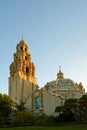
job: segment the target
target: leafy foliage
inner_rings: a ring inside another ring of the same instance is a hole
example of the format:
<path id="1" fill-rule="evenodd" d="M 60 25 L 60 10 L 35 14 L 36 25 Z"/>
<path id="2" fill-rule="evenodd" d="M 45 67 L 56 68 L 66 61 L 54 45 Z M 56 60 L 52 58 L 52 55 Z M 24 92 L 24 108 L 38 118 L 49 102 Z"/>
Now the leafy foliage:
<path id="1" fill-rule="evenodd" d="M 32 113 L 33 112 L 28 111 L 24 112 L 25 111 L 20 111 L 16 112 L 14 120 L 13 120 L 11 125 L 14 126 L 26 126 L 33 125 L 34 117 Z"/>
<path id="2" fill-rule="evenodd" d="M 87 121 L 84 120 L 87 120 L 87 95 L 83 95 L 80 99 L 76 99 L 72 98 L 73 99 L 67 99 L 64 104 L 63 106 L 57 106 L 55 110 L 55 112 L 58 112 L 59 114 L 58 119 L 56 120 L 61 121 L 66 121 L 71 122 L 69 121 L 73 122 L 71 121 L 77 121 L 81 123 L 82 122 L 83 122 L 87 123 Z"/>
<path id="3" fill-rule="evenodd" d="M 25 102 L 24 102 L 21 100 L 20 104 L 19 104 L 15 102 L 14 101 L 14 106 L 17 111 L 24 111 L 28 109 L 25 107 Z"/>
<path id="4" fill-rule="evenodd" d="M 0 94 L 0 123 L 1 127 L 3 125 L 9 124 L 8 123 L 9 114 L 12 112 L 12 101 L 8 95 L 4 94 Z"/>
<path id="5" fill-rule="evenodd" d="M 87 95 L 83 95 L 79 100 L 78 102 L 79 104 L 79 108 L 78 112 L 79 114 L 79 118 L 80 122 L 84 122 L 87 123 Z"/>
<path id="6" fill-rule="evenodd" d="M 42 126 L 49 126 L 58 125 L 60 123 L 65 122 L 63 123 L 68 122 L 68 123 L 71 122 L 76 122 L 76 121 L 81 124 L 82 123 L 83 123 L 87 124 L 87 95 L 83 95 L 80 99 L 67 99 L 64 104 L 63 106 L 57 106 L 55 110 L 58 114 L 58 116 L 57 117 L 51 116 L 46 116 L 45 114 L 39 115 L 35 114 L 30 111 L 27 110 L 25 106 L 25 103 L 21 101 L 21 103 L 19 104 L 15 103 L 16 111 L 13 111 L 12 108 L 13 103 L 9 96 L 8 96 L 5 94 L 0 94 L 0 126 L 7 125 L 9 120 L 8 120 L 10 116 L 11 121 L 10 119 L 11 126 L 29 126 L 33 125 L 37 126 L 41 125 Z"/>

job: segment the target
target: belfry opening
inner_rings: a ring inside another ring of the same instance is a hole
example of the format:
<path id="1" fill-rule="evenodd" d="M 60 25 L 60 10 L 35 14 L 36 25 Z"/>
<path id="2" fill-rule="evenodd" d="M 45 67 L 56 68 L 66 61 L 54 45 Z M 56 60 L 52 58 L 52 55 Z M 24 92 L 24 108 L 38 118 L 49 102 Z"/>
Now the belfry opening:
<path id="1" fill-rule="evenodd" d="M 29 67 L 26 67 L 26 74 L 30 73 L 29 72 Z"/>

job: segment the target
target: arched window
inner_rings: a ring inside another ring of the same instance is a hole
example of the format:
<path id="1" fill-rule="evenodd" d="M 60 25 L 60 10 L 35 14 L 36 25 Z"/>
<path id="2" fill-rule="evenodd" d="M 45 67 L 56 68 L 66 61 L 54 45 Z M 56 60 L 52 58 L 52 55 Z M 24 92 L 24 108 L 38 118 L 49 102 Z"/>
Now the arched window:
<path id="1" fill-rule="evenodd" d="M 40 97 L 36 97 L 35 102 L 35 109 L 40 109 L 41 107 L 41 101 Z"/>
<path id="2" fill-rule="evenodd" d="M 21 50 L 23 50 L 23 47 L 21 45 Z"/>
<path id="3" fill-rule="evenodd" d="M 27 60 L 27 56 L 25 56 L 25 60 Z"/>
<path id="4" fill-rule="evenodd" d="M 50 90 L 50 86 L 47 86 L 47 90 Z"/>
<path id="5" fill-rule="evenodd" d="M 27 51 L 27 48 L 25 48 L 25 51 Z"/>
<path id="6" fill-rule="evenodd" d="M 26 73 L 29 73 L 29 67 L 26 67 Z"/>

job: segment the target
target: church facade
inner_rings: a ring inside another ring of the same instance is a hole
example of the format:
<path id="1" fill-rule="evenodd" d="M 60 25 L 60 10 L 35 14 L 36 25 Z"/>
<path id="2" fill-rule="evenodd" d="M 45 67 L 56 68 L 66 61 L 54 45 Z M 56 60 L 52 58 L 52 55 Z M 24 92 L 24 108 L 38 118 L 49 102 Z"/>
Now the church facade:
<path id="1" fill-rule="evenodd" d="M 85 92 L 85 90 L 83 87 L 82 83 L 76 84 L 73 80 L 66 78 L 64 78 L 64 74 L 61 72 L 61 68 L 59 68 L 59 72 L 58 72 L 56 80 L 52 81 L 46 83 L 43 88 L 38 88 L 37 81 L 35 74 L 35 66 L 33 62 L 27 45 L 23 39 L 17 44 L 16 49 L 16 53 L 14 53 L 14 59 L 10 66 L 10 70 L 9 85 L 9 95 L 13 101 L 19 104 L 22 102 L 24 102 L 27 109 L 32 111 L 35 113 L 40 113 L 42 112 L 46 114 L 47 115 L 51 115 L 55 114 L 55 110 L 56 106 L 60 106 L 64 104 L 65 100 L 71 98 L 78 98 L 82 96 Z"/>

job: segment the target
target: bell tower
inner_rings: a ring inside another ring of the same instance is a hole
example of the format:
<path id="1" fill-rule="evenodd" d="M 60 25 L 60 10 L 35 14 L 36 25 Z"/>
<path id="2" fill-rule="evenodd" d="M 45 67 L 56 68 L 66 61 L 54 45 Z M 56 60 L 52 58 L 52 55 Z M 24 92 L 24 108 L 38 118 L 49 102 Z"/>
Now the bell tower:
<path id="1" fill-rule="evenodd" d="M 35 75 L 35 66 L 33 62 L 32 61 L 30 53 L 28 49 L 28 47 L 24 40 L 23 39 L 17 44 L 16 49 L 16 53 L 14 53 L 14 59 L 11 65 L 10 66 L 10 70 L 9 85 L 9 95 L 14 102 L 20 103 L 21 99 L 22 101 L 26 101 L 27 97 L 29 97 L 29 94 L 33 93 L 31 92 L 37 89 L 37 81 Z M 27 102 L 28 107 L 32 108 L 31 107 L 31 104 L 30 107 L 28 103 Z"/>

